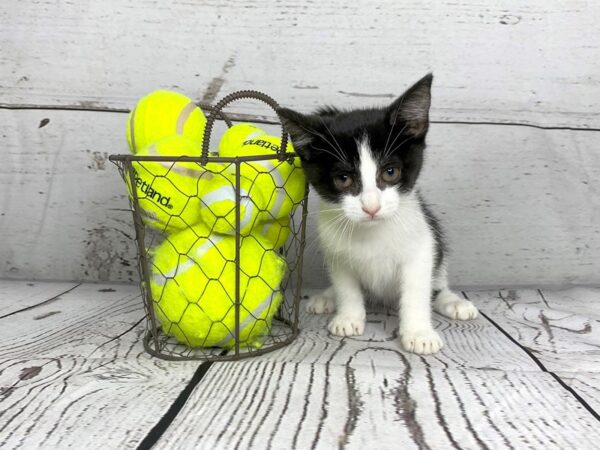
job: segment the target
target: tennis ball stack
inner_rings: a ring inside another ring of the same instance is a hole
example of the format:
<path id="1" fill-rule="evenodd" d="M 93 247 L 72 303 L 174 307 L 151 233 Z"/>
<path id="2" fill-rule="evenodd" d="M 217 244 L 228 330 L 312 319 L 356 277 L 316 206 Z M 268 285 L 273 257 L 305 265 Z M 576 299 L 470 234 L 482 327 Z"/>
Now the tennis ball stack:
<path id="1" fill-rule="evenodd" d="M 242 163 L 240 170 L 242 180 L 249 182 L 248 196 L 252 199 L 259 211 L 256 225 L 260 234 L 266 237 L 271 249 L 278 249 L 282 247 L 289 237 L 291 231 L 290 224 L 290 217 L 305 195 L 305 177 L 301 165 L 300 160 L 297 156 L 293 161 L 265 160 Z M 266 154 L 276 154 L 280 149 L 281 141 L 278 137 L 267 135 L 263 130 L 250 124 L 242 123 L 229 128 L 224 134 L 219 145 L 219 155 L 232 157 L 237 156 L 248 156 Z M 292 144 L 288 143 L 289 152 L 293 152 Z"/>
<path id="2" fill-rule="evenodd" d="M 276 159 L 241 163 L 237 174 L 236 164 L 209 162 L 205 164 L 176 160 L 181 156 L 200 157 L 202 150 L 202 141 L 206 119 L 203 113 L 190 99 L 179 93 L 168 91 L 156 91 L 141 99 L 129 116 L 126 134 L 131 152 L 136 156 L 169 156 L 169 161 L 132 161 L 133 183 L 126 177 L 129 194 L 137 197 L 138 210 L 144 225 L 164 233 L 164 240 L 148 252 L 151 259 L 148 284 L 152 294 L 155 316 L 160 321 L 163 332 L 190 347 L 214 347 L 231 348 L 235 346 L 236 321 L 240 346 L 260 348 L 271 327 L 272 320 L 283 298 L 281 284 L 287 270 L 286 260 L 278 253 L 290 236 L 290 217 L 305 195 L 305 179 L 298 159 L 282 162 Z M 279 139 L 250 124 L 240 124 L 232 127 L 222 136 L 218 149 L 219 156 L 275 155 L 280 147 Z M 239 211 L 239 255 L 236 249 L 236 215 Z M 236 203 L 236 180 L 240 179 L 239 193 L 240 201 Z M 235 288 L 239 278 L 239 291 Z"/>

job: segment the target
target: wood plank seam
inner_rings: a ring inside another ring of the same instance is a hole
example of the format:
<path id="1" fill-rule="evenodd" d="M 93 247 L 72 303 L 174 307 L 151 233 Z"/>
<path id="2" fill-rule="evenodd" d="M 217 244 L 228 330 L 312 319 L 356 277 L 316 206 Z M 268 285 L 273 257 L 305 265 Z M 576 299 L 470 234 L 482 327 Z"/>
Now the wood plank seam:
<path id="1" fill-rule="evenodd" d="M 179 413 L 196 387 L 204 377 L 214 362 L 203 362 L 197 369 L 187 385 L 180 393 L 166 412 L 139 444 L 137 448 L 139 450 L 151 449 L 165 432 Z"/>
<path id="2" fill-rule="evenodd" d="M 541 361 L 535 356 L 531 350 L 519 342 L 506 331 L 501 326 L 482 311 L 480 309 L 480 314 L 512 342 L 522 350 L 539 366 L 542 371 L 550 375 L 560 384 L 562 388 L 568 391 L 596 420 L 600 422 L 600 414 L 584 399 L 573 389 L 569 386 L 555 373 L 547 369 Z M 466 292 L 462 291 L 462 295 L 467 299 L 468 299 Z"/>
<path id="3" fill-rule="evenodd" d="M 47 304 L 53 301 L 58 299 L 62 296 L 70 292 L 83 284 L 80 283 L 67 290 L 49 299 L 43 301 L 37 304 L 28 306 L 26 307 L 1 316 L 0 315 L 0 319 L 3 319 L 25 311 L 33 309 Z"/>
<path id="4" fill-rule="evenodd" d="M 482 121 L 439 120 L 429 120 L 433 124 L 466 125 L 480 125 L 503 126 L 525 127 L 543 130 L 556 131 L 581 131 L 600 132 L 600 128 L 594 127 L 586 127 L 564 126 L 542 125 L 526 122 Z M 15 105 L 0 103 L 0 109 L 11 110 L 42 110 L 65 111 L 99 112 L 118 113 L 123 113 L 125 114 L 131 111 L 127 108 L 94 107 L 74 105 L 70 106 L 66 105 Z M 227 115 L 233 122 L 242 122 L 246 121 L 264 124 L 279 125 L 278 121 L 262 116 L 258 116 L 242 113 L 228 112 Z M 210 111 L 210 105 L 200 104 L 198 105 L 206 111 Z"/>
<path id="5" fill-rule="evenodd" d="M 71 106 L 67 105 L 13 105 L 0 103 L 0 110 L 25 111 L 33 110 L 38 111 L 94 112 L 105 113 L 129 114 L 130 110 L 129 108 L 94 107 L 74 105 Z M 279 122 L 265 116 L 231 112 L 227 111 L 228 118 L 235 122 L 252 122 L 257 123 L 279 125 Z M 211 105 L 197 103 L 205 112 L 211 112 Z"/>

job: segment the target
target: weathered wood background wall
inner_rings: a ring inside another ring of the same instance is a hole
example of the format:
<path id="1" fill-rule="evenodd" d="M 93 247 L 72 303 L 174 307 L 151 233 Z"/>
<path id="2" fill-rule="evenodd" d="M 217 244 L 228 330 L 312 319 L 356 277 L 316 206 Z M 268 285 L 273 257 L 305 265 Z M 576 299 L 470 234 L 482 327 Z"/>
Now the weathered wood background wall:
<path id="1" fill-rule="evenodd" d="M 0 277 L 39 279 L 128 281 L 136 279 L 131 221 L 124 188 L 107 155 L 127 151 L 124 135 L 125 112 L 142 95 L 157 88 L 175 88 L 200 101 L 211 102 L 234 90 L 251 88 L 268 92 L 282 104 L 307 111 L 325 102 L 343 106 L 384 104 L 429 70 L 435 75 L 429 155 L 421 186 L 445 223 L 453 248 L 451 278 L 457 285 L 600 284 L 600 26 L 600 2 L 549 0 L 483 2 L 471 0 L 445 1 L 260 1 L 256 0 L 206 1 L 114 0 L 99 2 L 13 0 L 0 3 L 0 135 L 3 157 L 0 166 Z M 316 244 L 311 245 L 307 281 L 312 286 L 325 284 Z M 273 114 L 255 104 L 239 104 L 232 111 L 253 118 L 273 119 Z M 314 239 L 314 225 L 311 221 L 308 239 Z"/>

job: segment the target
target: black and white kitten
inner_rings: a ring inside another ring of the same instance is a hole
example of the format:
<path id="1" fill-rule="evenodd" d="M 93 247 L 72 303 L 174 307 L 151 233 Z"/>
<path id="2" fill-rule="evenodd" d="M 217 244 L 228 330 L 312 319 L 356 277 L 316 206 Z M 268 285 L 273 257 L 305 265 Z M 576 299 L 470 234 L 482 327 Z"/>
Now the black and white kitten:
<path id="1" fill-rule="evenodd" d="M 308 116 L 282 107 L 278 112 L 290 135 L 309 181 L 320 197 L 318 229 L 332 286 L 308 301 L 307 310 L 314 313 L 337 312 L 328 325 L 330 333 L 340 336 L 360 335 L 364 332 L 366 314 L 364 303 L 365 294 L 399 306 L 400 314 L 399 332 L 403 348 L 414 353 L 425 354 L 436 353 L 444 344 L 432 324 L 431 312 L 433 294 L 433 309 L 450 318 L 464 320 L 476 318 L 478 311 L 473 304 L 451 292 L 448 286 L 443 236 L 437 222 L 421 198 L 415 186 L 422 165 L 429 120 L 432 74 L 419 81 L 388 107 L 345 111 L 328 107 Z"/>

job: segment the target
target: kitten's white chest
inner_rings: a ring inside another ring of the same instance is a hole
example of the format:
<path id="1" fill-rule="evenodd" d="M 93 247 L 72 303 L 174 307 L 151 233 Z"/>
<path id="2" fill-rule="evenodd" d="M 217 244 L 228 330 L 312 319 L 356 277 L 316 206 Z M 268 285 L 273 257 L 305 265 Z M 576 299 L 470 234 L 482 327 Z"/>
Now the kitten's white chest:
<path id="1" fill-rule="evenodd" d="M 412 253 L 420 238 L 420 234 L 414 230 L 402 230 L 398 224 L 385 222 L 374 226 L 360 226 L 353 229 L 333 229 L 324 225 L 319 227 L 322 245 L 330 266 L 342 266 L 353 273 L 360 281 L 361 286 L 381 300 L 397 301 L 400 292 L 401 282 L 401 266 Z M 326 218 L 322 217 L 322 224 L 327 223 Z"/>

